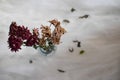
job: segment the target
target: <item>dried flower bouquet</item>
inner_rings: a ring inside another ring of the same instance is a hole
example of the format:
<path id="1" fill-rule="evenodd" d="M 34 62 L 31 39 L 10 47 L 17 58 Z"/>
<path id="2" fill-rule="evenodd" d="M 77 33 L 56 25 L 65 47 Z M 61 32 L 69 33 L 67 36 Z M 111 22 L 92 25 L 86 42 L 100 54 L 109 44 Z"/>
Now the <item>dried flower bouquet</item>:
<path id="1" fill-rule="evenodd" d="M 9 47 L 11 50 L 12 51 L 19 51 L 19 48 L 20 50 L 22 45 L 32 47 L 36 49 L 39 47 L 46 51 L 51 51 L 49 50 L 53 49 L 54 45 L 58 45 L 60 42 L 61 37 L 66 31 L 62 26 L 61 28 L 60 22 L 58 20 L 54 19 L 55 20 L 51 20 L 49 21 L 50 25 L 50 26 L 45 26 L 41 25 L 40 29 L 38 28 L 34 28 L 32 32 L 29 32 L 31 31 L 27 28 L 29 27 L 19 26 L 15 23 L 17 22 L 12 22 L 10 26 L 9 32 L 9 36 L 8 41 Z M 53 32 L 51 29 L 51 25 L 55 26 L 54 27 L 54 28 Z"/>

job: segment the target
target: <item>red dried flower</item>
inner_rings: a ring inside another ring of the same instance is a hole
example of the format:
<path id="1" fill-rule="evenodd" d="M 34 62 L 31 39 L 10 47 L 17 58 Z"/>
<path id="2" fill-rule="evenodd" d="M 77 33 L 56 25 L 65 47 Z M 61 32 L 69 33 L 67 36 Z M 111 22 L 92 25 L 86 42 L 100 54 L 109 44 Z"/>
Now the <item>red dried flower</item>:
<path id="1" fill-rule="evenodd" d="M 31 35 L 31 34 L 27 27 L 21 26 L 17 26 L 16 22 L 12 22 L 10 26 L 9 36 L 10 35 L 14 35 L 18 37 L 20 37 L 24 40 L 28 39 Z"/>
<path id="2" fill-rule="evenodd" d="M 21 26 L 23 27 L 19 26 L 18 25 L 18 30 L 16 35 L 17 37 L 21 37 L 23 40 L 27 40 L 32 34 L 30 32 L 27 27 Z"/>
<path id="3" fill-rule="evenodd" d="M 18 26 L 17 26 L 16 22 L 12 22 L 10 26 L 9 36 L 10 35 L 16 35 L 18 30 Z"/>
<path id="4" fill-rule="evenodd" d="M 36 35 L 31 35 L 27 40 L 25 44 L 27 45 L 25 46 L 32 46 L 38 44 L 39 39 L 38 38 Z"/>
<path id="5" fill-rule="evenodd" d="M 11 51 L 15 51 L 15 52 L 19 50 L 20 48 L 21 50 L 21 46 L 23 42 L 22 39 L 13 35 L 10 35 L 8 39 L 9 48 L 11 48 Z"/>

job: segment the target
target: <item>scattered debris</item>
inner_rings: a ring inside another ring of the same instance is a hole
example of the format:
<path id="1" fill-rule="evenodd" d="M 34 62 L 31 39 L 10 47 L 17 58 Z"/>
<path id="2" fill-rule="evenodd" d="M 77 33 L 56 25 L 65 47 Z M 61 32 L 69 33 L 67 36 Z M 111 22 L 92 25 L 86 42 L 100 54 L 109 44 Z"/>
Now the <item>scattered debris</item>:
<path id="1" fill-rule="evenodd" d="M 66 72 L 66 71 L 59 69 L 57 69 L 58 71 L 62 73 Z"/>
<path id="2" fill-rule="evenodd" d="M 74 43 L 77 43 L 77 47 L 81 47 L 81 42 L 77 40 L 73 40 Z"/>
<path id="3" fill-rule="evenodd" d="M 69 48 L 69 52 L 73 52 L 75 50 L 73 48 Z"/>
<path id="4" fill-rule="evenodd" d="M 73 12 L 77 9 L 71 8 L 71 12 Z"/>
<path id="5" fill-rule="evenodd" d="M 86 14 L 87 15 L 85 15 L 78 17 L 83 19 L 84 18 L 88 18 L 90 16 Z"/>
<path id="6" fill-rule="evenodd" d="M 86 51 L 82 50 L 81 49 L 80 54 L 82 54 Z"/>
<path id="7" fill-rule="evenodd" d="M 32 63 L 34 62 L 31 60 L 29 60 L 30 65 Z"/>
<path id="8" fill-rule="evenodd" d="M 78 42 L 77 45 L 77 47 L 81 47 L 81 42 Z"/>
<path id="9" fill-rule="evenodd" d="M 70 21 L 66 19 L 64 19 L 63 22 L 68 23 L 70 23 Z"/>

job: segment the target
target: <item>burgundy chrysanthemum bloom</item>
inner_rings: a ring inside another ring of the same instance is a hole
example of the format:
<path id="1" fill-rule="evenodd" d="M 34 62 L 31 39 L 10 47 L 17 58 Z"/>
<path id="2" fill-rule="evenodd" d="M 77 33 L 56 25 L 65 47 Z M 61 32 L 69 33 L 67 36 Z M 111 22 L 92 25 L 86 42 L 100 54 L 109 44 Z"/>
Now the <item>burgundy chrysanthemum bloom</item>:
<path id="1" fill-rule="evenodd" d="M 16 23 L 17 22 L 12 22 L 10 26 L 9 33 L 9 35 L 17 35 L 18 27 Z"/>
<path id="2" fill-rule="evenodd" d="M 31 35 L 31 34 L 27 27 L 21 26 L 17 26 L 16 22 L 12 22 L 10 26 L 9 36 L 10 35 L 14 35 L 18 37 L 20 37 L 24 40 L 28 39 Z"/>
<path id="3" fill-rule="evenodd" d="M 23 42 L 22 43 L 22 39 L 17 37 L 13 35 L 10 35 L 8 39 L 9 48 L 11 48 L 11 51 L 15 51 L 15 52 L 19 50 L 20 48 L 21 50 L 21 46 Z"/>
<path id="4" fill-rule="evenodd" d="M 27 27 L 21 26 L 23 27 L 19 26 L 18 27 L 17 35 L 15 36 L 20 37 L 24 40 L 28 39 L 31 35 L 31 34 Z"/>
<path id="5" fill-rule="evenodd" d="M 27 40 L 25 44 L 27 45 L 25 46 L 32 46 L 38 44 L 38 39 L 39 41 L 38 36 L 34 35 L 31 35 Z"/>

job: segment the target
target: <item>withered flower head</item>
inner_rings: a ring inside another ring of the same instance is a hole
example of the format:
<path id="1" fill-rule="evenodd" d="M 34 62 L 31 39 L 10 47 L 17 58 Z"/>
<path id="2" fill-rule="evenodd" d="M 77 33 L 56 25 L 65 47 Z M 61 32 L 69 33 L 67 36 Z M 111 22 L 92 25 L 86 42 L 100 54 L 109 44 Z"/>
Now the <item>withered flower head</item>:
<path id="1" fill-rule="evenodd" d="M 58 20 L 54 19 L 55 20 L 48 21 L 56 27 L 61 24 L 60 23 Z"/>
<path id="2" fill-rule="evenodd" d="M 54 44 L 59 44 L 60 42 L 60 41 L 62 34 L 63 34 L 67 31 L 59 25 L 57 25 L 52 33 L 52 39 Z"/>

